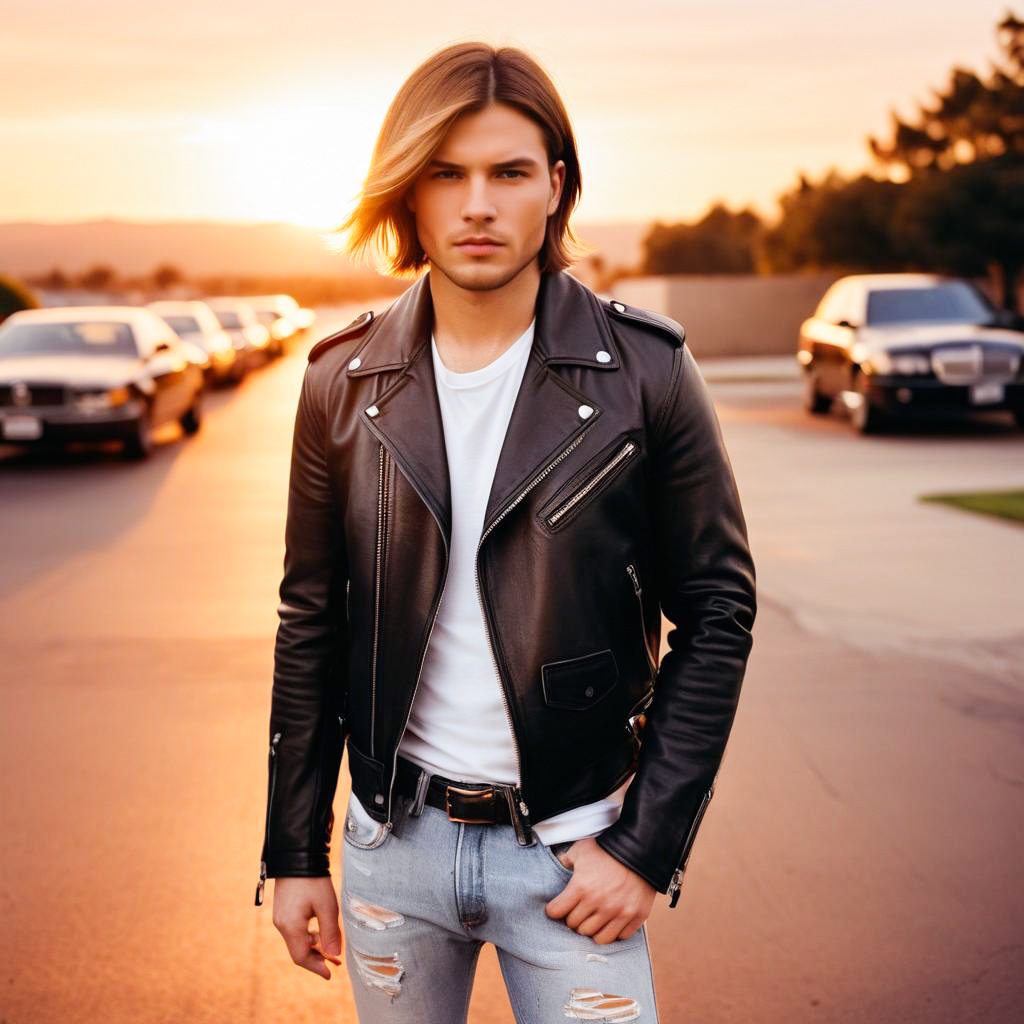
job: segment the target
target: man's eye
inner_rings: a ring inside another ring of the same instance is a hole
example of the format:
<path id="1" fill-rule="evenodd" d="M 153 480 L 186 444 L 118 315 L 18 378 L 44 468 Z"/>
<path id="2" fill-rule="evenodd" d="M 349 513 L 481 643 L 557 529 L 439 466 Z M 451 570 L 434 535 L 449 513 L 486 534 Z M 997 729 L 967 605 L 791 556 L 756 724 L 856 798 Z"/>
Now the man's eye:
<path id="1" fill-rule="evenodd" d="M 521 170 L 515 169 L 506 169 L 499 173 L 505 175 L 510 175 L 518 177 L 523 177 L 526 175 Z"/>
<path id="2" fill-rule="evenodd" d="M 456 177 L 457 172 L 450 170 L 442 170 L 437 172 L 432 175 L 433 178 L 445 178 L 449 176 Z"/>

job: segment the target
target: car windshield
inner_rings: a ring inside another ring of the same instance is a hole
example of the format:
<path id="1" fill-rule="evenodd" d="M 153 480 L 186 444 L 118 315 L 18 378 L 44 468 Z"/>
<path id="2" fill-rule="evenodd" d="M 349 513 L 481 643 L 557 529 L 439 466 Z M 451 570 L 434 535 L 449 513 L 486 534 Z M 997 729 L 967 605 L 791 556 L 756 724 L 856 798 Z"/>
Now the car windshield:
<path id="1" fill-rule="evenodd" d="M 220 310 L 216 310 L 216 316 L 221 326 L 226 329 L 239 329 L 243 326 L 237 313 L 233 311 Z"/>
<path id="2" fill-rule="evenodd" d="M 178 334 L 199 333 L 201 329 L 196 319 L 193 317 L 185 315 L 162 315 L 162 319 Z"/>
<path id="3" fill-rule="evenodd" d="M 994 311 L 974 288 L 964 282 L 946 282 L 933 287 L 911 288 L 877 289 L 869 291 L 867 302 L 867 323 L 873 326 L 895 324 L 951 322 L 987 323 L 994 319 Z"/>
<path id="4" fill-rule="evenodd" d="M 0 328 L 0 356 L 52 354 L 139 356 L 130 326 L 124 322 L 86 322 L 10 323 Z"/>

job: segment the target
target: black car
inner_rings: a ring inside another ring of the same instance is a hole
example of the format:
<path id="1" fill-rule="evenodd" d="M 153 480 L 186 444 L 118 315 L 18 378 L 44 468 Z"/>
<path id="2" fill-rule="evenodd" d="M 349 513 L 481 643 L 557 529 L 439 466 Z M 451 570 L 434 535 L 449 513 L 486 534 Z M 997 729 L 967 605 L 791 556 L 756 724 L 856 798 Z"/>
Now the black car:
<path id="1" fill-rule="evenodd" d="M 200 429 L 203 376 L 201 368 L 188 357 L 180 340 L 164 320 L 146 308 L 122 306 L 88 306 L 29 310 L 13 313 L 0 327 L 0 443 L 23 445 L 119 439 L 130 457 L 145 458 L 153 448 L 152 431 L 166 422 L 178 420 L 187 435 Z"/>
<path id="2" fill-rule="evenodd" d="M 1016 424 L 1024 430 L 1024 334 L 1017 319 L 995 308 L 979 289 L 966 280 L 930 274 L 895 273 L 851 275 L 838 279 L 826 292 L 812 317 L 801 324 L 797 358 L 804 370 L 804 409 L 813 414 L 828 414 L 837 398 L 848 409 L 855 428 L 863 433 L 875 432 L 896 417 L 946 416 L 999 409 L 1013 414 Z"/>

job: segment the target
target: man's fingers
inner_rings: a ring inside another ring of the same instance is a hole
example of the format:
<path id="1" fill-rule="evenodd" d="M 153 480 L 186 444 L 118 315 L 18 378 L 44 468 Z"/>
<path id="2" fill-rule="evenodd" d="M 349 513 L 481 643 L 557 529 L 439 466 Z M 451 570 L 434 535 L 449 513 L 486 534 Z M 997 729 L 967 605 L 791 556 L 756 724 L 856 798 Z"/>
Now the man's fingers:
<path id="1" fill-rule="evenodd" d="M 326 905 L 319 903 L 314 906 L 314 911 L 316 918 L 316 925 L 311 925 L 311 930 L 318 929 L 317 936 L 317 949 L 335 963 L 340 963 L 341 943 L 341 932 L 336 901 L 333 905 Z"/>
<path id="2" fill-rule="evenodd" d="M 289 921 L 278 926 L 294 963 L 329 979 L 331 975 L 325 963 L 324 957 L 315 945 L 319 939 L 319 934 L 308 929 L 308 919 L 305 924 L 300 920 L 295 922 Z"/>
<path id="3" fill-rule="evenodd" d="M 336 965 L 340 965 L 342 961 L 337 953 L 333 953 L 325 948 L 321 933 L 317 929 L 317 925 L 314 921 L 310 921 L 309 927 L 310 945 L 323 958 L 330 961 Z"/>
<path id="4" fill-rule="evenodd" d="M 587 922 L 581 925 L 581 934 L 590 934 L 594 942 L 600 944 L 608 944 L 621 938 L 624 939 L 628 937 L 625 932 L 635 919 L 627 915 L 622 915 L 608 922 L 605 926 L 594 932 L 586 932 L 582 931 L 586 926 Z"/>

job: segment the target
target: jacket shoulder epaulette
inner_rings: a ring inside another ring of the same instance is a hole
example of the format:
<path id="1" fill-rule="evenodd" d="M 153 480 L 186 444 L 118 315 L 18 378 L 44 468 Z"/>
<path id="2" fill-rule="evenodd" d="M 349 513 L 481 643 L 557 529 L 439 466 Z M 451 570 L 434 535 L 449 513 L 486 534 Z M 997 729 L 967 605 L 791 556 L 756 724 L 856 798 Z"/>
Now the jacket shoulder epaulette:
<path id="1" fill-rule="evenodd" d="M 365 311 L 344 328 L 320 340 L 310 349 L 307 357 L 309 362 L 313 361 L 333 346 L 345 340 L 358 337 L 373 321 L 375 314 L 371 311 Z"/>
<path id="2" fill-rule="evenodd" d="M 618 300 L 602 300 L 602 304 L 609 313 L 618 318 L 629 322 L 638 323 L 652 328 L 667 338 L 677 347 L 682 347 L 685 343 L 685 328 L 674 319 L 649 310 L 627 305 Z"/>

